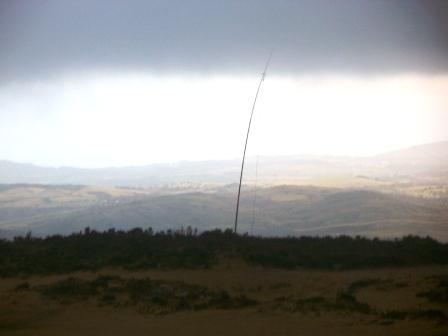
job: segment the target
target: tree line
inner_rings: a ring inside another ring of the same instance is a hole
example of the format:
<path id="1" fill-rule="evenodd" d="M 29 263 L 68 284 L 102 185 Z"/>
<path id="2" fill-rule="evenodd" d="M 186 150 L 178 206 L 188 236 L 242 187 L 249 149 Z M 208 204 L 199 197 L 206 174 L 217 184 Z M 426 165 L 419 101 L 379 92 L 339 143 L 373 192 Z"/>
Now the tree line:
<path id="1" fill-rule="evenodd" d="M 44 237 L 34 237 L 30 234 L 9 240 L 0 240 L 0 276 L 66 273 L 82 270 L 94 271 L 104 267 L 117 267 L 131 270 L 175 268 L 186 268 L 190 269 L 209 268 L 226 259 L 239 259 L 251 265 L 291 269 L 301 268 L 314 269 L 351 269 L 385 267 L 399 267 L 448 263 L 448 244 L 442 243 L 428 237 L 408 236 L 397 239 L 385 240 L 373 238 L 341 236 L 335 237 L 257 237 L 246 235 L 236 235 L 230 230 L 215 230 L 202 232 L 189 228 L 154 232 L 151 228 L 145 229 L 137 228 L 126 231 L 111 229 L 101 232 L 87 228 L 81 232 L 65 236 L 55 235 Z"/>

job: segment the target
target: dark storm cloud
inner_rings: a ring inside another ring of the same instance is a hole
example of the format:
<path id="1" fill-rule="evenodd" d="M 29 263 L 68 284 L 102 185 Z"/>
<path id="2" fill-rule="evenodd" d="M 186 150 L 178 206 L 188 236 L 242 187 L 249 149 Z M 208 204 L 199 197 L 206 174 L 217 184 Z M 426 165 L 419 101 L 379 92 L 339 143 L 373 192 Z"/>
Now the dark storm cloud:
<path id="1" fill-rule="evenodd" d="M 361 0 L 261 1 L 225 1 L 219 0 L 189 1 L 184 0 L 168 1 L 81 1 L 38 1 L 2 0 L 0 4 L 0 80 L 4 82 L 12 79 L 39 78 L 68 72 L 100 69 L 117 70 L 145 70 L 167 72 L 224 72 L 259 71 L 271 47 L 275 46 L 275 65 L 271 71 L 294 73 L 331 72 L 379 73 L 402 72 L 406 71 L 430 73 L 448 72 L 448 1 L 412 0 L 365 1 Z"/>

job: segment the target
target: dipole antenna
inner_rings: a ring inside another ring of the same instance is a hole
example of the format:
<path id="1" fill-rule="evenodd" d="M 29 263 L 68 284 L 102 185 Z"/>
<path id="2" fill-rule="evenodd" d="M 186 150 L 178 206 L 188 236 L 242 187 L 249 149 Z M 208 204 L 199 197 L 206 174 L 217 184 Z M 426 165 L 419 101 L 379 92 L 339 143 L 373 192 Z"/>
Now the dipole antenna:
<path id="1" fill-rule="evenodd" d="M 250 130 L 251 125 L 254 112 L 257 100 L 260 90 L 262 84 L 265 78 L 268 67 L 272 56 L 273 50 L 271 50 L 262 74 L 255 96 L 252 107 L 248 126 L 245 143 L 242 160 L 240 176 L 238 192 L 236 208 L 234 228 L 234 233 L 237 233 L 238 217 L 239 212 L 239 208 L 241 189 L 245 160 L 246 152 Z"/>

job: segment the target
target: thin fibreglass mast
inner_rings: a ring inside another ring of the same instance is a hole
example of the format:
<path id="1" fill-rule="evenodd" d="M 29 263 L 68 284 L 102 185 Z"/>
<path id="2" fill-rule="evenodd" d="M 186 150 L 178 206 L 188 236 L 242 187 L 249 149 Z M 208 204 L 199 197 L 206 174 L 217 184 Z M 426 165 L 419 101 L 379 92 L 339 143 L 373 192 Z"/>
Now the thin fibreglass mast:
<path id="1" fill-rule="evenodd" d="M 264 81 L 266 74 L 271 58 L 272 54 L 272 50 L 271 50 L 259 83 L 253 103 L 251 112 L 247 131 L 245 143 L 241 168 L 239 184 L 237 200 L 236 209 L 234 229 L 234 233 L 238 232 L 237 231 L 239 208 L 241 188 L 242 181 L 244 168 L 246 151 L 247 147 L 250 130 L 251 125 L 255 107 L 260 90 L 263 81 Z"/>

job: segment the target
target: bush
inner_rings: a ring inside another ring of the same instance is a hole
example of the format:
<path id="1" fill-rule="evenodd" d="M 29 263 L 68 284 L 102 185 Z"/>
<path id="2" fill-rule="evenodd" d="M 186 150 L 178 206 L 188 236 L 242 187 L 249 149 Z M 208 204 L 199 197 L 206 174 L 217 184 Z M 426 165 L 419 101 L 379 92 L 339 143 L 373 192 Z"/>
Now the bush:
<path id="1" fill-rule="evenodd" d="M 289 269 L 300 268 L 323 269 L 353 269 L 379 267 L 397 267 L 448 263 L 448 245 L 431 239 L 410 236 L 394 240 L 384 240 L 342 236 L 335 237 L 266 238 L 234 235 L 231 231 L 210 231 L 197 235 L 172 231 L 155 233 L 151 230 L 134 229 L 128 232 L 109 230 L 101 233 L 88 229 L 83 232 L 66 236 L 50 236 L 45 238 L 25 237 L 17 237 L 12 241 L 0 240 L 0 276 L 12 276 L 34 274 L 56 274 L 85 270 L 96 270 L 106 267 L 121 267 L 132 270 L 160 268 L 174 268 L 205 269 L 217 264 L 221 258 L 239 258 L 250 264 Z"/>

